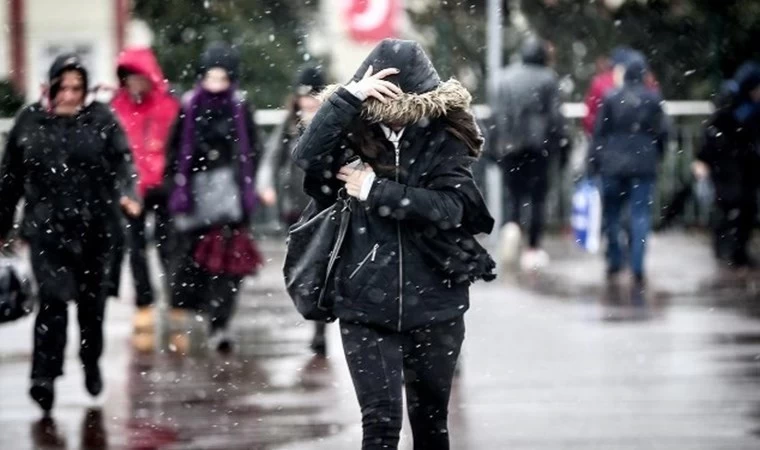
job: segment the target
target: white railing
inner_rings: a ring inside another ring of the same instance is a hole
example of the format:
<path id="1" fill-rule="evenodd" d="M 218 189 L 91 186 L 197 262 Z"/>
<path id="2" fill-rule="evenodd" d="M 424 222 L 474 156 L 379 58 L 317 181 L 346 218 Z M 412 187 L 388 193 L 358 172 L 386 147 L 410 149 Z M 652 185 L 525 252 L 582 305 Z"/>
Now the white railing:
<path id="1" fill-rule="evenodd" d="M 673 120 L 674 128 L 669 145 L 669 151 L 662 166 L 657 199 L 658 204 L 666 203 L 668 198 L 684 186 L 685 169 L 695 153 L 701 139 L 702 122 L 698 119 L 708 117 L 714 110 L 712 103 L 705 101 L 669 101 L 664 104 L 665 111 Z M 569 191 L 572 187 L 572 179 L 579 165 L 583 164 L 587 143 L 586 138 L 580 127 L 579 120 L 585 117 L 587 109 L 583 103 L 564 103 L 562 107 L 562 114 L 574 125 L 573 140 L 574 147 L 570 170 L 553 175 L 552 188 L 547 200 L 550 220 L 556 223 L 562 223 L 567 215 Z M 493 165 L 484 162 L 478 174 L 485 188 L 489 205 L 497 220 L 502 216 L 501 174 L 498 168 Z M 261 127 L 264 136 L 285 119 L 287 112 L 281 109 L 256 110 L 256 122 Z M 0 119 L 0 156 L 4 149 L 4 137 L 12 125 L 14 119 Z M 488 119 L 492 113 L 487 105 L 474 105 L 473 110 L 479 119 Z M 688 220 L 694 222 L 701 221 L 693 211 Z"/>
<path id="2" fill-rule="evenodd" d="M 714 111 L 713 103 L 706 101 L 667 101 L 665 104 L 665 110 L 668 115 L 675 116 L 705 116 L 710 114 Z M 285 119 L 287 112 L 282 109 L 262 109 L 255 112 L 256 123 L 263 127 L 267 127 L 276 125 L 280 123 Z M 584 103 L 566 103 L 562 105 L 562 113 L 569 119 L 579 119 L 585 117 L 587 110 Z M 489 107 L 485 105 L 474 105 L 473 109 L 479 118 L 486 118 L 490 117 L 491 112 Z M 8 132 L 12 123 L 12 118 L 0 118 L 0 133 Z"/>

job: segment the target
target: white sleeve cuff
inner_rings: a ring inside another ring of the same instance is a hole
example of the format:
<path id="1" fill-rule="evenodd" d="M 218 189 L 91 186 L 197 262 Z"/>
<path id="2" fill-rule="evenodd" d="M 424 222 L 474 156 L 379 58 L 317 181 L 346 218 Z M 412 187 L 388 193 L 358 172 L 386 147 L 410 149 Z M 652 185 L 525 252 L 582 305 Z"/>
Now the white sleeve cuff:
<path id="1" fill-rule="evenodd" d="M 367 97 L 366 93 L 362 92 L 360 88 L 357 83 L 358 82 L 352 81 L 347 85 L 343 87 L 348 91 L 354 96 L 361 101 L 365 101 Z"/>
<path id="2" fill-rule="evenodd" d="M 360 191 L 359 200 L 362 201 L 366 201 L 368 198 L 374 183 L 376 176 L 374 173 L 370 173 L 364 180 Z"/>

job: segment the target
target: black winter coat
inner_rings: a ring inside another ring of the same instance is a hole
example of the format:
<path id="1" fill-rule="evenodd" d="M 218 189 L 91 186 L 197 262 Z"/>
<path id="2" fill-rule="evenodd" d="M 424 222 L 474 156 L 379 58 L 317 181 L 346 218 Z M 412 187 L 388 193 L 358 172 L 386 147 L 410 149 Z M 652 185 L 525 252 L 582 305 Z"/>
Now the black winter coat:
<path id="1" fill-rule="evenodd" d="M 746 123 L 742 123 L 737 120 L 732 107 L 725 107 L 716 111 L 705 128 L 703 145 L 696 157 L 707 164 L 710 168 L 710 175 L 716 190 L 717 201 L 726 204 L 735 204 L 741 202 L 746 195 L 754 196 L 756 190 L 760 184 L 758 173 L 760 169 L 760 116 L 755 115 Z"/>
<path id="2" fill-rule="evenodd" d="M 656 177 L 658 163 L 664 153 L 668 135 L 667 119 L 661 106 L 662 97 L 638 80 L 633 82 L 627 81 L 624 86 L 605 97 L 598 115 L 590 153 L 592 170 L 608 177 L 635 177 L 652 178 Z"/>
<path id="3" fill-rule="evenodd" d="M 567 137 L 565 120 L 560 111 L 560 95 L 556 74 L 550 68 L 537 64 L 516 63 L 509 66 L 500 74 L 498 94 L 494 115 L 495 131 L 493 136 L 496 142 L 489 147 L 491 159 L 499 160 L 508 156 L 519 157 L 527 152 L 538 153 L 547 156 L 561 152 L 566 153 L 569 147 Z"/>
<path id="4" fill-rule="evenodd" d="M 234 167 L 236 171 L 240 167 L 238 146 L 235 136 L 235 123 L 233 116 L 232 106 L 227 105 L 206 109 L 199 116 L 194 129 L 194 137 L 195 141 L 190 172 L 195 173 L 213 170 L 225 167 Z M 172 130 L 167 149 L 167 164 L 165 170 L 165 183 L 164 189 L 170 194 L 174 188 L 174 180 L 179 168 L 179 160 L 181 151 L 183 122 L 188 111 L 188 102 L 184 101 Z M 251 107 L 246 101 L 244 105 L 246 126 L 250 145 L 249 156 L 253 166 L 253 172 L 248 176 L 255 177 L 261 153 L 261 144 L 258 138 L 258 132 Z M 243 94 L 235 93 L 238 97 Z"/>
<path id="5" fill-rule="evenodd" d="M 303 130 L 295 114 L 291 114 L 284 123 L 280 124 L 273 132 L 267 143 L 257 175 L 257 190 L 260 192 L 267 188 L 273 188 L 277 194 L 279 212 L 283 221 L 289 225 L 298 217 L 308 204 L 310 198 L 303 191 L 304 174 L 302 169 L 295 164 L 291 157 L 292 152 Z"/>
<path id="6" fill-rule="evenodd" d="M 106 105 L 99 103 L 88 104 L 74 117 L 54 116 L 38 103 L 27 107 L 20 112 L 9 134 L 0 169 L 0 238 L 6 236 L 13 226 L 14 214 L 18 201 L 24 196 L 25 202 L 22 235 L 31 242 L 41 235 L 52 241 L 77 243 L 88 236 L 103 236 L 118 227 L 121 211 L 117 200 L 122 196 L 134 197 L 134 172 L 127 140 L 119 124 Z"/>
<path id="7" fill-rule="evenodd" d="M 334 314 L 343 320 L 369 324 L 399 331 L 412 329 L 461 316 L 469 308 L 469 283 L 477 278 L 492 279 L 493 262 L 472 235 L 492 231 L 493 221 L 475 184 L 470 168 L 479 152 L 454 135 L 443 117 L 407 122 L 397 154 L 378 126 L 361 118 L 392 114 L 396 121 L 410 111 L 389 111 L 394 107 L 369 101 L 364 104 L 343 88 L 338 88 L 327 99 L 298 143 L 293 155 L 298 165 L 306 171 L 305 190 L 321 208 L 329 207 L 335 200 L 337 191 L 344 185 L 334 176 L 348 158 L 357 153 L 374 168 L 377 178 L 366 202 L 355 201 L 349 231 L 338 260 L 334 279 L 335 297 Z M 367 158 L 353 138 L 356 131 L 363 126 L 386 150 L 376 158 Z M 440 89 L 424 95 L 446 103 L 445 95 L 465 91 L 457 82 L 446 82 Z M 471 126 L 477 131 L 474 121 L 469 115 Z M 377 106 L 374 115 L 369 105 Z"/>

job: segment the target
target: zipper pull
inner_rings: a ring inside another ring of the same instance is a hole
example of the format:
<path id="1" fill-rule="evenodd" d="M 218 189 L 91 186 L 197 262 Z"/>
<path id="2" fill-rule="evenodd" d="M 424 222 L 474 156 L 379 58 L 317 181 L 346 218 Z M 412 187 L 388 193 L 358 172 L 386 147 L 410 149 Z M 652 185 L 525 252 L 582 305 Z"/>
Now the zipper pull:
<path id="1" fill-rule="evenodd" d="M 376 254 L 379 247 L 379 244 L 375 244 L 371 253 L 371 261 L 374 262 L 375 262 Z"/>
<path id="2" fill-rule="evenodd" d="M 400 149 L 397 147 L 395 150 L 395 159 L 396 167 L 398 168 L 400 165 Z"/>

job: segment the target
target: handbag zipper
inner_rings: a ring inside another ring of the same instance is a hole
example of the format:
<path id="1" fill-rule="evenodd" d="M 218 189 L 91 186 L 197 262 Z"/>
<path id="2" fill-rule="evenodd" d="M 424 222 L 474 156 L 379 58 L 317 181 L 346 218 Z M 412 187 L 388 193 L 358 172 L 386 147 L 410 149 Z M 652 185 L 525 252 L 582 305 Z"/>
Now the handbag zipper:
<path id="1" fill-rule="evenodd" d="M 403 249 L 401 235 L 401 225 L 400 221 L 397 221 L 397 234 L 399 253 L 399 286 L 398 284 L 399 292 L 399 314 L 397 328 L 400 333 L 402 329 L 403 305 Z M 395 147 L 396 182 L 400 183 L 400 150 L 397 144 Z"/>
<path id="2" fill-rule="evenodd" d="M 363 259 L 356 268 L 349 276 L 349 279 L 352 279 L 370 259 L 373 263 L 375 260 L 377 251 L 379 247 L 379 243 L 376 243 L 367 255 Z"/>

